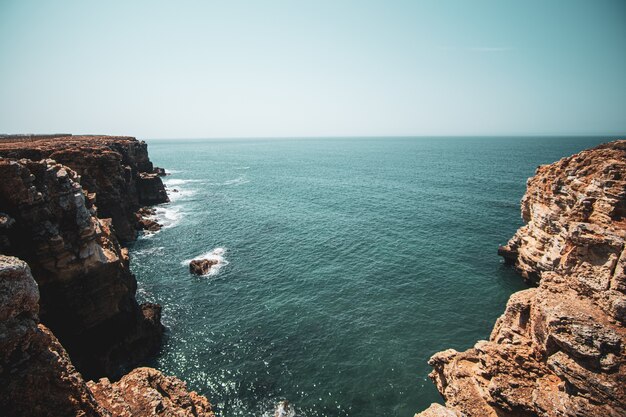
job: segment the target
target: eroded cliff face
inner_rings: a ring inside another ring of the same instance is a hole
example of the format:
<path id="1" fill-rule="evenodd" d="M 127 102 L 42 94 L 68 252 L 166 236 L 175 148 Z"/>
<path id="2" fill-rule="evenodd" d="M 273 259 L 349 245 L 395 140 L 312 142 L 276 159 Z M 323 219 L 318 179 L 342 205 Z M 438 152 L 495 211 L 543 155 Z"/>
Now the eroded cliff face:
<path id="1" fill-rule="evenodd" d="M 434 369 L 430 376 L 445 399 L 447 408 L 437 409 L 438 414 L 420 414 L 444 416 L 446 412 L 461 412 L 468 417 L 541 416 L 626 416 L 626 367 L 624 363 L 626 306 L 626 257 L 624 243 L 626 231 L 626 142 L 618 140 L 538 168 L 535 176 L 528 181 L 526 193 L 522 201 L 522 217 L 526 223 L 499 252 L 529 282 L 538 286 L 512 295 L 504 313 L 498 320 L 488 341 L 479 341 L 473 348 L 463 352 L 449 350 L 435 354 L 429 362 Z"/>
<path id="2" fill-rule="evenodd" d="M 7 220 L 7 226 L 0 230 L 3 253 L 16 256 L 28 263 L 39 286 L 41 294 L 40 307 L 41 319 L 61 341 L 79 370 L 87 377 L 118 374 L 128 366 L 156 351 L 160 345 L 163 330 L 160 321 L 160 307 L 155 305 L 139 306 L 135 298 L 136 280 L 130 272 L 127 250 L 119 246 L 109 220 L 99 219 L 89 193 L 80 186 L 78 175 L 73 170 L 50 159 L 38 161 L 0 159 L 0 211 Z"/>
<path id="3" fill-rule="evenodd" d="M 89 198 L 97 204 L 99 217 L 112 219 L 116 236 L 123 242 L 135 240 L 139 226 L 136 212 L 144 205 L 163 203 L 169 200 L 159 174 L 164 170 L 154 168 L 149 158 L 146 143 L 130 137 L 88 136 L 66 136 L 28 140 L 0 140 L 0 157 L 12 159 L 27 159 L 35 161 L 51 159 L 70 168 L 80 175 L 80 184 L 89 194 Z"/>
<path id="4" fill-rule="evenodd" d="M 131 365 L 155 352 L 160 346 L 163 328 L 160 322 L 161 307 L 155 304 L 138 305 L 135 296 L 137 283 L 129 268 L 128 251 L 118 243 L 118 229 L 129 239 L 134 239 L 138 217 L 135 212 L 143 205 L 168 201 L 163 185 L 148 158 L 145 144 L 130 138 L 56 136 L 0 139 L 0 414 L 8 416 L 213 416 L 207 398 L 186 390 L 184 382 L 149 368 L 138 368 L 113 384 L 107 379 L 87 383 L 84 377 L 118 376 Z M 103 212 L 114 219 L 101 218 Z M 39 323 L 40 316 L 46 325 Z"/>
<path id="5" fill-rule="evenodd" d="M 73 365 L 65 350 L 50 330 L 38 323 L 38 305 L 39 295 L 37 285 L 26 263 L 14 257 L 0 255 L 0 414 L 9 417 L 17 416 L 43 417 L 72 416 L 95 417 L 166 416 L 188 417 L 197 416 L 212 417 L 211 407 L 206 398 L 192 392 L 188 392 L 184 383 L 176 378 L 167 376 L 152 368 L 138 368 L 113 384 L 107 378 L 97 382 L 86 382 Z"/>

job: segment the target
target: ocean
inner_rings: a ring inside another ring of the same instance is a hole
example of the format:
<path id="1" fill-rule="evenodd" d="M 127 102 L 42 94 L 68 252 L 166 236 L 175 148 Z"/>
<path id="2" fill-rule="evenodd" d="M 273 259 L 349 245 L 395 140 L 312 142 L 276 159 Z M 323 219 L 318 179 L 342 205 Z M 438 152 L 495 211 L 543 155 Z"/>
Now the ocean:
<path id="1" fill-rule="evenodd" d="M 162 303 L 167 335 L 160 355 L 148 364 L 186 381 L 189 387 L 208 397 L 219 416 L 272 416 L 277 402 L 288 399 L 296 416 L 410 417 L 441 398 L 427 376 L 431 369 L 426 362 L 433 353 L 450 348 L 465 350 L 488 336 L 511 293 L 526 288 L 518 274 L 503 265 L 496 252 L 522 224 L 519 205 L 527 181 L 538 165 L 549 163 L 611 139 L 606 137 L 469 137 L 465 138 L 334 138 L 312 139 L 148 140 L 151 160 L 172 174 L 164 178 L 172 201 L 156 208 L 164 227 L 160 232 L 140 237 L 130 248 L 132 269 L 138 278 L 138 300 Z M 191 276 L 188 271 L 188 260 L 205 256 L 218 261 L 207 276 Z"/>

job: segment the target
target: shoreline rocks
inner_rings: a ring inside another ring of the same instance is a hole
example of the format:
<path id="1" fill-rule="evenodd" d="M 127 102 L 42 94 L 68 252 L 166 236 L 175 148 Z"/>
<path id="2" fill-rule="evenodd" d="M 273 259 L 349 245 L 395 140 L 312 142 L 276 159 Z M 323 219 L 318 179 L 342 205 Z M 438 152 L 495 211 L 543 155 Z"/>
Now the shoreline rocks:
<path id="1" fill-rule="evenodd" d="M 4 417 L 43 416 L 49 417 L 65 416 L 104 417 L 156 416 L 212 417 L 211 405 L 206 398 L 188 390 L 183 382 L 174 377 L 163 375 L 160 371 L 150 368 L 137 368 L 113 384 L 107 378 L 86 382 L 82 375 L 75 369 L 66 351 L 49 329 L 38 323 L 39 295 L 36 283 L 26 263 L 14 257 L 0 255 L 0 408 Z M 155 306 L 146 306 L 148 310 Z"/>
<path id="2" fill-rule="evenodd" d="M 439 408 L 436 414 L 421 413 L 416 416 L 445 416 L 450 412 L 459 412 L 468 417 L 558 416 L 615 417 L 626 415 L 626 364 L 624 360 L 626 345 L 626 267 L 626 141 L 616 141 L 599 146 L 537 169 L 536 175 L 528 180 L 526 192 L 522 200 L 522 217 L 525 224 L 507 244 L 499 248 L 498 254 L 519 272 L 525 281 L 536 286 L 512 295 L 503 314 L 497 321 L 488 341 L 480 341 L 471 349 L 461 353 L 451 349 L 433 355 L 429 362 L 434 369 L 430 376 L 446 401 L 446 408 Z"/>
<path id="3" fill-rule="evenodd" d="M 11 226 L 0 230 L 4 253 L 18 257 L 28 263 L 41 292 L 40 313 L 42 322 L 54 332 L 70 355 L 75 366 L 86 376 L 114 375 L 159 349 L 162 326 L 146 318 L 135 298 L 136 280 L 129 268 L 128 250 L 119 245 L 111 220 L 98 218 L 96 209 L 89 197 L 90 193 L 80 185 L 78 173 L 50 159 L 35 161 L 25 159 L 11 160 L 2 158 L 0 162 L 0 206 L 2 211 L 12 219 Z"/>
<path id="4" fill-rule="evenodd" d="M 35 161 L 50 159 L 73 170 L 79 177 L 78 183 L 89 193 L 88 198 L 93 205 L 97 205 L 99 218 L 111 218 L 118 239 L 122 242 L 129 242 L 135 240 L 140 229 L 135 213 L 143 206 L 164 203 L 170 201 L 160 176 L 163 170 L 154 167 L 149 158 L 146 143 L 131 137 L 105 136 L 76 136 L 68 135 L 51 137 L 43 136 L 28 140 L 0 140 L 0 158 L 17 160 L 24 159 Z"/>
<path id="5" fill-rule="evenodd" d="M 169 416 L 213 416 L 207 399 L 187 390 L 183 382 L 149 368 L 138 369 L 105 389 L 97 383 L 86 383 L 85 379 L 106 376 L 119 378 L 133 366 L 157 352 L 162 341 L 161 305 L 149 303 L 138 304 L 136 297 L 137 283 L 129 268 L 128 250 L 118 242 L 135 239 L 138 227 L 157 228 L 159 224 L 148 218 L 155 213 L 150 209 L 140 210 L 141 205 L 168 201 L 165 190 L 147 155 L 146 143 L 127 137 L 54 136 L 0 139 L 0 410 L 6 416 L 115 416 L 138 415 Z"/>

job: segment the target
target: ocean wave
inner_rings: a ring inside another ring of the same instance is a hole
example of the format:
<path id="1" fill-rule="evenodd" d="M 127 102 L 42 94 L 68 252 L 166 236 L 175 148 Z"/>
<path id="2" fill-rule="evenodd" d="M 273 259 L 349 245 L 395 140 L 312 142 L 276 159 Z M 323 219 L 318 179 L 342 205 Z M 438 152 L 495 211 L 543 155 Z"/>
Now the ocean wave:
<path id="1" fill-rule="evenodd" d="M 179 207 L 164 206 L 156 207 L 156 221 L 161 224 L 163 229 L 170 228 L 178 225 L 184 214 Z"/>
<path id="2" fill-rule="evenodd" d="M 151 255 L 164 254 L 165 252 L 165 247 L 161 246 L 156 246 L 158 247 L 151 247 L 137 250 L 133 252 L 133 255 L 138 257 L 141 256 Z"/>
<path id="3" fill-rule="evenodd" d="M 176 174 L 185 172 L 186 171 L 179 170 L 175 170 L 165 169 L 166 174 Z"/>
<path id="4" fill-rule="evenodd" d="M 292 404 L 289 404 L 288 408 L 286 409 L 283 407 L 282 402 L 278 404 L 277 404 L 274 410 L 270 411 L 267 411 L 262 414 L 262 417 L 274 417 L 278 416 L 283 417 L 295 417 L 296 413 L 294 409 Z"/>
<path id="5" fill-rule="evenodd" d="M 181 262 L 181 265 L 188 266 L 192 260 L 204 260 L 202 259 L 218 261 L 217 263 L 211 267 L 209 271 L 205 276 L 212 276 L 217 274 L 222 267 L 229 264 L 229 263 L 225 258 L 226 249 L 221 247 L 217 247 L 208 252 L 205 253 L 191 259 L 187 259 Z"/>
<path id="6" fill-rule="evenodd" d="M 182 185 L 190 183 L 201 182 L 201 180 L 193 179 L 167 179 L 163 181 L 163 184 L 169 188 L 169 187 Z"/>
<path id="7" fill-rule="evenodd" d="M 193 189 L 176 189 L 176 191 L 170 190 L 169 189 L 168 196 L 169 198 L 171 203 L 174 203 L 182 199 L 183 199 L 194 196 L 197 192 L 197 190 Z"/>
<path id="8" fill-rule="evenodd" d="M 243 175 L 234 179 L 225 181 L 223 182 L 218 182 L 208 183 L 208 185 L 217 186 L 241 185 L 251 182 Z"/>

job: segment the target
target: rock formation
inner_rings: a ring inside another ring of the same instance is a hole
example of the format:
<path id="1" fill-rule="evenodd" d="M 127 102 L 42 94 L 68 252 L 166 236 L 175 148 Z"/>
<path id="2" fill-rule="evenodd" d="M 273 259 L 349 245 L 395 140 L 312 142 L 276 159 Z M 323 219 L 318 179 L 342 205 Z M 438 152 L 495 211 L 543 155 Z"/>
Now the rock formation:
<path id="1" fill-rule="evenodd" d="M 0 408 L 2 416 L 50 416 L 118 417 L 135 416 L 202 416 L 209 417 L 213 416 L 207 399 L 193 392 L 187 392 L 185 384 L 176 378 L 166 376 L 152 368 L 138 368 L 112 385 L 107 379 L 86 383 L 81 374 L 77 372 L 65 350 L 51 332 L 44 326 L 38 323 L 39 295 L 37 286 L 26 263 L 16 258 L 0 255 Z"/>
<path id="2" fill-rule="evenodd" d="M 0 255 L 0 294 L 0 414 L 10 416 L 213 416 L 207 399 L 187 390 L 183 382 L 151 368 L 138 368 L 113 384 L 107 379 L 87 383 L 83 377 L 118 376 L 128 367 L 156 351 L 160 345 L 163 329 L 160 322 L 161 306 L 149 303 L 138 305 L 135 296 L 137 283 L 129 268 L 128 251 L 118 243 L 119 230 L 127 241 L 135 238 L 138 221 L 144 220 L 146 226 L 156 228 L 149 218 L 155 213 L 148 209 L 138 212 L 141 205 L 168 201 L 160 177 L 165 171 L 153 167 L 148 158 L 145 144 L 132 138 L 98 137 L 78 137 L 66 135 L 31 136 L 0 137 Z"/>
<path id="3" fill-rule="evenodd" d="M 78 369 L 87 377 L 118 374 L 127 366 L 158 350 L 163 329 L 160 323 L 160 307 L 153 305 L 140 307 L 135 299 L 136 281 L 129 269 L 128 252 L 118 244 L 109 220 L 98 218 L 89 192 L 83 189 L 79 183 L 79 177 L 73 170 L 50 159 L 38 161 L 0 159 L 0 211 L 12 223 L 0 230 L 3 252 L 20 258 L 28 263 L 39 286 L 41 295 L 40 305 L 42 322 L 53 331 L 68 351 Z"/>
<path id="4" fill-rule="evenodd" d="M 51 159 L 70 168 L 80 175 L 82 188 L 89 191 L 89 198 L 97 204 L 99 217 L 112 219 L 116 235 L 123 242 L 135 240 L 138 226 L 135 214 L 141 206 L 166 202 L 168 198 L 160 176 L 165 171 L 154 167 L 148 156 L 146 143 L 130 137 L 84 136 L 68 136 L 45 136 L 24 141 L 21 137 L 13 138 L 0 138 L 0 157 L 15 159 L 27 159 L 35 161 Z"/>
<path id="5" fill-rule="evenodd" d="M 181 417 L 204 416 L 209 417 L 213 416 L 210 404 L 206 398 L 194 392 L 188 392 L 185 383 L 174 377 L 166 376 L 153 368 L 137 368 L 117 382 L 112 383 L 106 378 L 101 379 L 97 382 L 90 381 L 88 384 L 98 403 L 115 416 L 124 417 L 147 416 L 172 416 Z M 138 391 L 142 395 L 137 395 Z"/>
<path id="6" fill-rule="evenodd" d="M 190 273 L 197 275 L 204 275 L 208 274 L 212 266 L 216 265 L 219 262 L 216 260 L 200 259 L 198 260 L 192 260 L 189 265 Z"/>
<path id="7" fill-rule="evenodd" d="M 626 366 L 624 362 L 626 303 L 626 141 L 617 141 L 594 148 L 537 169 L 536 175 L 528 181 L 526 193 L 522 201 L 522 217 L 526 223 L 498 253 L 529 282 L 538 286 L 512 295 L 502 316 L 498 319 L 488 341 L 480 341 L 471 349 L 461 353 L 451 349 L 434 355 L 428 363 L 435 369 L 430 375 L 445 400 L 447 408 L 438 408 L 435 414 L 423 412 L 421 416 L 445 416 L 454 411 L 470 417 L 541 416 L 615 416 L 626 416 Z"/>

